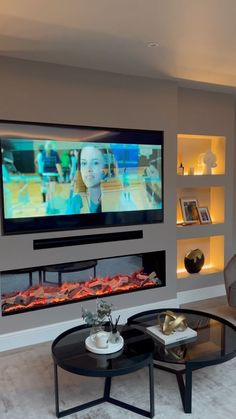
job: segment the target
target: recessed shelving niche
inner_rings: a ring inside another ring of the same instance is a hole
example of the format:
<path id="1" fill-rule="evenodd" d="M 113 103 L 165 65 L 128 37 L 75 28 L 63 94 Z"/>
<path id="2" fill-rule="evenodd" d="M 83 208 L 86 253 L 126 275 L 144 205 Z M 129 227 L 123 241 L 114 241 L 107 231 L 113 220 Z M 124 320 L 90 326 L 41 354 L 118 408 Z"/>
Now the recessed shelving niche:
<path id="1" fill-rule="evenodd" d="M 178 134 L 177 139 L 177 169 L 182 162 L 184 169 L 184 175 L 188 175 L 193 170 L 195 175 L 204 175 L 204 170 L 203 157 L 206 152 L 210 151 L 215 154 L 216 158 L 216 162 L 217 166 L 214 168 L 212 168 L 211 175 L 221 175 L 225 173 L 225 137 L 221 136 L 198 135 L 182 134 Z"/>
<path id="2" fill-rule="evenodd" d="M 192 275 L 187 272 L 184 265 L 184 258 L 187 252 L 194 249 L 200 248 L 204 254 L 205 260 L 204 266 L 201 271 L 196 275 L 207 275 L 214 274 L 218 272 L 222 272 L 224 267 L 224 236 L 219 236 L 197 237 L 196 238 L 177 240 L 177 278 L 182 279 L 191 277 Z"/>
<path id="3" fill-rule="evenodd" d="M 208 207 L 209 212 L 211 217 L 212 223 L 217 224 L 224 223 L 225 206 L 224 187 L 222 186 L 202 186 L 198 187 L 178 188 L 177 191 L 177 223 L 182 223 L 183 220 L 180 203 L 180 199 L 183 198 L 197 199 L 198 205 L 200 207 Z M 186 229 L 186 225 L 184 228 Z"/>
<path id="4" fill-rule="evenodd" d="M 225 160 L 226 150 L 226 137 L 220 136 L 178 134 L 177 138 L 177 191 L 176 195 L 177 203 L 176 207 L 177 217 L 177 269 L 178 289 L 181 290 L 191 289 L 220 284 L 222 280 L 222 275 L 224 267 L 224 246 L 225 236 L 226 174 Z M 198 207 L 207 207 L 211 218 L 212 223 L 201 224 L 199 220 L 196 224 L 183 225 L 183 218 L 180 203 L 180 198 L 196 200 Z M 185 256 L 189 251 L 197 248 L 203 251 L 205 259 L 204 265 L 200 272 L 195 274 L 189 274 L 185 268 L 184 263 Z M 216 166 L 208 170 L 204 162 L 205 153 L 210 152 L 214 153 L 216 160 Z M 184 173 L 178 170 L 181 163 L 184 168 Z"/>

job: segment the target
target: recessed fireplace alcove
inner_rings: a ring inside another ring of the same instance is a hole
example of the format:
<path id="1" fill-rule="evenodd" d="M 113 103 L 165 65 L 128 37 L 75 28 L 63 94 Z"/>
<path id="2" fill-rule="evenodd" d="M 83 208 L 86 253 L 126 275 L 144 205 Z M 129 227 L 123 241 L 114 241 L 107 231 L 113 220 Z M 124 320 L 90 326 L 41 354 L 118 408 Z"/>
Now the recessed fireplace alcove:
<path id="1" fill-rule="evenodd" d="M 34 267 L 27 267 L 16 270 L 9 270 L 1 272 L 1 298 L 2 316 L 6 316 L 29 311 L 47 308 L 64 304 L 69 304 L 95 298 L 101 298 L 110 295 L 114 295 L 133 292 L 162 287 L 166 285 L 165 264 L 165 251 L 155 251 L 130 255 L 88 260 Z"/>

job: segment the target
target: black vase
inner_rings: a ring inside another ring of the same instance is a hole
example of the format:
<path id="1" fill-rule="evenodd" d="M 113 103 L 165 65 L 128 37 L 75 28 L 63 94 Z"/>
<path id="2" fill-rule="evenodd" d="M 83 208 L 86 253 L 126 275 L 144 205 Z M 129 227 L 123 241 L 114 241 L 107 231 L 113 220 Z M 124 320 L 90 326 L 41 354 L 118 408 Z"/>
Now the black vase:
<path id="1" fill-rule="evenodd" d="M 196 249 L 192 250 L 185 255 L 184 262 L 185 267 L 188 273 L 192 274 L 200 272 L 204 264 L 205 260 L 203 252 L 199 249 Z"/>

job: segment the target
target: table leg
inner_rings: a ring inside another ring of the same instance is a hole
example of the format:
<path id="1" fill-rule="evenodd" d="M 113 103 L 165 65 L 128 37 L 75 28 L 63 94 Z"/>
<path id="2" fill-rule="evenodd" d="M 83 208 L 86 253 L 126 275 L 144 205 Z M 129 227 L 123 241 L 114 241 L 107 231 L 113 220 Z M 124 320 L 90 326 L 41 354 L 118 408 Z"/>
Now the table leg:
<path id="1" fill-rule="evenodd" d="M 33 279 L 32 272 L 29 272 L 29 285 L 32 286 L 33 284 Z"/>
<path id="2" fill-rule="evenodd" d="M 154 408 L 154 373 L 153 360 L 149 365 L 149 380 L 150 398 L 150 417 L 153 418 L 155 413 Z"/>
<path id="3" fill-rule="evenodd" d="M 191 367 L 187 366 L 186 365 L 186 369 L 182 373 L 181 371 L 176 373 L 176 377 L 177 379 L 181 397 L 184 411 L 186 413 L 191 413 L 192 411 L 192 371 Z M 183 374 L 184 372 L 185 374 L 185 384 L 183 378 Z"/>
<path id="4" fill-rule="evenodd" d="M 42 272 L 39 268 L 39 284 L 42 285 Z"/>
<path id="5" fill-rule="evenodd" d="M 185 413 L 191 413 L 192 409 L 192 369 L 187 366 L 186 365 L 185 380 L 185 402 L 184 409 Z"/>
<path id="6" fill-rule="evenodd" d="M 149 367 L 149 374 L 150 396 L 150 411 L 147 411 L 138 407 L 132 405 L 110 397 L 111 381 L 111 377 L 106 377 L 104 389 L 104 393 L 103 397 L 97 399 L 65 410 L 59 411 L 59 394 L 58 371 L 58 366 L 54 361 L 54 378 L 55 400 L 55 409 L 57 418 L 63 417 L 89 408 L 105 402 L 109 402 L 115 405 L 123 408 L 143 416 L 150 418 L 154 418 L 154 388 L 153 365 L 153 360 L 146 365 Z"/>
<path id="7" fill-rule="evenodd" d="M 104 392 L 104 399 L 108 401 L 109 397 L 110 397 L 111 381 L 111 377 L 106 377 L 105 381 Z"/>
<path id="8" fill-rule="evenodd" d="M 61 286 L 62 284 L 62 273 L 60 272 L 58 272 L 58 285 Z"/>
<path id="9" fill-rule="evenodd" d="M 59 402 L 58 385 L 58 369 L 56 364 L 54 361 L 54 383 L 55 399 L 55 407 L 56 415 L 59 419 Z"/>

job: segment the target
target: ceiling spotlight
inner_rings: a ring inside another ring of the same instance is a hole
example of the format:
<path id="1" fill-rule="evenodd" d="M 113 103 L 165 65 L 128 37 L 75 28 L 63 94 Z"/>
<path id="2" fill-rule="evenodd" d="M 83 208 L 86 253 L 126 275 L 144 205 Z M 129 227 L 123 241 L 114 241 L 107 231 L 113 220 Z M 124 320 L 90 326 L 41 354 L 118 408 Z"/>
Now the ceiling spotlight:
<path id="1" fill-rule="evenodd" d="M 159 43 L 155 42 L 149 42 L 145 45 L 150 48 L 154 48 L 159 47 Z"/>

